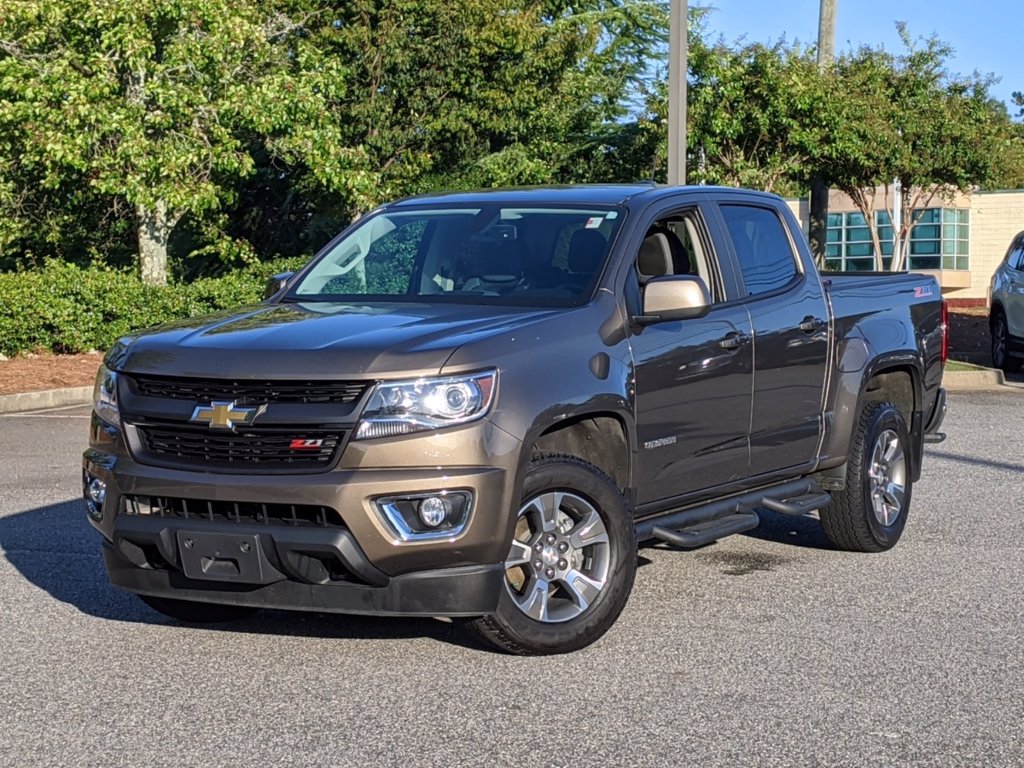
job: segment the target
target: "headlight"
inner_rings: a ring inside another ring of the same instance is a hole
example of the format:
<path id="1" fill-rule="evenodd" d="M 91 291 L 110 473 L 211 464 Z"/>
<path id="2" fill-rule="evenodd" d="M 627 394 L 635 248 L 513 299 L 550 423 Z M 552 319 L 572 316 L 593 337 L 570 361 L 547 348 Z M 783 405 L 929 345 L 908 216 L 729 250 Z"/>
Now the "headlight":
<path id="1" fill-rule="evenodd" d="M 395 436 L 470 422 L 485 415 L 490 407 L 495 387 L 497 372 L 491 371 L 464 376 L 419 379 L 414 381 L 384 382 L 376 385 L 364 411 L 354 439 L 362 439 Z"/>
<path id="2" fill-rule="evenodd" d="M 117 401 L 117 373 L 108 369 L 105 365 L 101 365 L 98 371 L 93 396 L 93 406 L 97 415 L 105 421 L 115 426 L 119 426 L 120 422 Z"/>

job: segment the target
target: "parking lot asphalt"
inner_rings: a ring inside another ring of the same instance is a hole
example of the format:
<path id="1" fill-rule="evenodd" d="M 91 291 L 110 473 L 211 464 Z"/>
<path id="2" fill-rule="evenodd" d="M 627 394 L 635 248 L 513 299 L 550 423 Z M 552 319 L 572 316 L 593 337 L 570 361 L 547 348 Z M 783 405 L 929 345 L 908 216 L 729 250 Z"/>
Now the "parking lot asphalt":
<path id="1" fill-rule="evenodd" d="M 268 612 L 241 624 L 196 630 L 163 618 L 105 582 L 97 534 L 86 524 L 78 498 L 88 409 L 79 407 L 0 419 L 0 766 L 178 765 L 487 766 L 697 765 L 704 766 L 1007 766 L 1024 764 L 1024 396 L 1018 392 L 951 394 L 946 443 L 930 447 L 903 539 L 893 551 L 876 556 L 832 551 L 814 518 L 788 518 L 761 510 L 761 528 L 691 553 L 644 547 L 634 593 L 620 621 L 598 645 L 566 657 L 516 658 L 489 651 L 456 625 L 438 620 L 381 619 Z"/>

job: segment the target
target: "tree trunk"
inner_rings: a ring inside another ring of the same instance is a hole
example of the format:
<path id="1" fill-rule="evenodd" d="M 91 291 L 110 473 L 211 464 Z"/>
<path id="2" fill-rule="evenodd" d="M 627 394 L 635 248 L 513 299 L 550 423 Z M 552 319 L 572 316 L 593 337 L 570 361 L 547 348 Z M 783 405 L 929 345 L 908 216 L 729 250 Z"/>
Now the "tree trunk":
<path id="1" fill-rule="evenodd" d="M 136 208 L 138 220 L 138 248 L 140 276 L 143 282 L 150 285 L 167 285 L 167 276 L 168 241 L 179 217 L 168 212 L 166 203 L 159 200 L 154 208 L 148 208 L 140 204 Z"/>

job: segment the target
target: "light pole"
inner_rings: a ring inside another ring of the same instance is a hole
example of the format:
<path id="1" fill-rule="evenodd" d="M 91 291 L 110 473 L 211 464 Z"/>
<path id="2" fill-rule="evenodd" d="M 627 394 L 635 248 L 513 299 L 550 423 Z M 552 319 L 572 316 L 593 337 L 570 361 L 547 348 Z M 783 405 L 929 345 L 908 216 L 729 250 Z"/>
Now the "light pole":
<path id="1" fill-rule="evenodd" d="M 828 203 L 829 191 L 827 185 L 816 175 L 811 182 L 809 221 L 809 242 L 814 256 L 819 265 L 824 266 L 826 252 Z M 824 71 L 831 67 L 834 61 L 836 9 L 837 0 L 820 0 L 817 57 L 818 69 Z"/>
<path id="2" fill-rule="evenodd" d="M 688 50 L 687 27 L 688 5 L 687 0 L 670 0 L 670 14 L 668 120 L 668 184 L 673 185 L 686 184 L 686 91 Z"/>

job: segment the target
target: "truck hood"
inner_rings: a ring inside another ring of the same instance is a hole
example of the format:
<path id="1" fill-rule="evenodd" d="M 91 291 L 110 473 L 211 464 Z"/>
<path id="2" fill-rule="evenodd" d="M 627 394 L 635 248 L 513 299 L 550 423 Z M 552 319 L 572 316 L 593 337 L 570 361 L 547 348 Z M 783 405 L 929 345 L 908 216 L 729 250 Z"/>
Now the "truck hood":
<path id="1" fill-rule="evenodd" d="M 190 319 L 152 328 L 121 340 L 107 355 L 107 364 L 117 370 L 140 373 L 205 377 L 305 379 L 362 376 L 374 377 L 435 375 L 459 345 L 518 328 L 525 324 L 551 315 L 559 310 L 468 305 L 399 303 L 364 305 L 317 303 L 292 303 L 253 306 Z"/>

